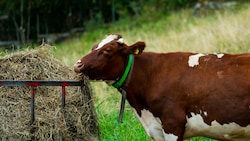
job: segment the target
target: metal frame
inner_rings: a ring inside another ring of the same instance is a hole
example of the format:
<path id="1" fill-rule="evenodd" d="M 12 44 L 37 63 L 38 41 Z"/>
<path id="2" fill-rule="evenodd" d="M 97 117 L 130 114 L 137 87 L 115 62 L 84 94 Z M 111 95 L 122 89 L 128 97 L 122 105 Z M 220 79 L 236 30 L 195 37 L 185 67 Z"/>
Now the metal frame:
<path id="1" fill-rule="evenodd" d="M 62 108 L 66 107 L 65 106 L 66 92 L 66 86 L 81 86 L 81 82 L 80 81 L 64 80 L 0 80 L 0 86 L 26 86 L 31 87 L 31 108 L 30 106 L 31 114 L 31 120 L 30 124 L 34 124 L 33 123 L 35 120 L 35 87 L 42 86 L 61 86 L 62 88 Z"/>

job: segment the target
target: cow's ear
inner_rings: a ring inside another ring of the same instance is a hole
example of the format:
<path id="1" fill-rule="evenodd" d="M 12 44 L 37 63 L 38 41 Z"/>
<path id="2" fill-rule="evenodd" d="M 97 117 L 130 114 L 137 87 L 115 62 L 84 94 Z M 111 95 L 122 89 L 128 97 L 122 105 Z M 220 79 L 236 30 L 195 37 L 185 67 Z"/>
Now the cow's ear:
<path id="1" fill-rule="evenodd" d="M 143 52 L 144 49 L 146 45 L 145 46 L 145 42 L 140 41 L 138 42 L 137 42 L 134 44 L 130 46 L 128 46 L 129 53 L 132 54 L 137 55 Z"/>

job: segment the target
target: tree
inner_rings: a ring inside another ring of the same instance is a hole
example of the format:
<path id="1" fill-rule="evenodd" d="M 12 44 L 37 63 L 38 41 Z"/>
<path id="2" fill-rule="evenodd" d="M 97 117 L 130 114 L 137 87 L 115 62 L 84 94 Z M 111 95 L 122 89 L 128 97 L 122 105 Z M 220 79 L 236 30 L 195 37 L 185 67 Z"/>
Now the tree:
<path id="1" fill-rule="evenodd" d="M 143 13 L 148 12 L 147 10 L 153 8 L 159 10 L 160 12 L 164 12 L 183 7 L 195 2 L 195 0 L 147 0 L 149 1 L 141 0 L 129 0 L 131 1 L 123 0 L 78 0 L 17 0 L 13 1 L 7 0 L 0 0 L 0 28 L 2 33 L 6 33 L 0 35 L 0 40 L 4 39 L 5 40 L 17 40 L 23 43 L 23 44 L 29 42 L 30 38 L 33 39 L 37 39 L 38 36 L 42 34 L 56 33 L 69 31 L 73 28 L 82 27 L 89 22 L 95 26 L 99 23 L 99 25 L 106 23 L 114 22 L 120 18 L 129 17 L 139 16 Z M 8 18 L 3 20 L 4 16 Z"/>

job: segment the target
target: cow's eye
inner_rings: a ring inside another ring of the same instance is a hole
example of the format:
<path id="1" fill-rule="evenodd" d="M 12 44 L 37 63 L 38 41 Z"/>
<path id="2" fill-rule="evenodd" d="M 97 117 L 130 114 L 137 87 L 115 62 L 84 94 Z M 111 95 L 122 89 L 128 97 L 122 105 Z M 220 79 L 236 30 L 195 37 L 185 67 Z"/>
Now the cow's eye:
<path id="1" fill-rule="evenodd" d="M 113 50 L 106 48 L 107 49 L 100 50 L 98 54 L 99 55 L 103 55 L 107 57 L 111 57 L 113 53 Z"/>
<path id="2" fill-rule="evenodd" d="M 104 50 L 103 53 L 105 55 L 109 55 L 110 53 L 110 51 Z"/>
<path id="3" fill-rule="evenodd" d="M 107 55 L 112 53 L 112 50 L 104 50 L 103 53 Z"/>
<path id="4" fill-rule="evenodd" d="M 107 48 L 101 51 L 101 53 L 105 55 L 111 55 L 112 53 L 113 52 L 111 48 Z"/>

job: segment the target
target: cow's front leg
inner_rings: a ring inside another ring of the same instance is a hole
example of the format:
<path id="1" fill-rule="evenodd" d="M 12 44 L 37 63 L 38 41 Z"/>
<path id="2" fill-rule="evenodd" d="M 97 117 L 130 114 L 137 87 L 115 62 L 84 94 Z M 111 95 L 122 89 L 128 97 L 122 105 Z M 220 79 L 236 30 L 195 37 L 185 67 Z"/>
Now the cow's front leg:
<path id="1" fill-rule="evenodd" d="M 184 136 L 186 120 L 186 116 L 185 112 L 181 110 L 176 110 L 178 109 L 174 108 L 171 110 L 165 111 L 163 116 L 161 118 L 163 130 L 164 140 L 167 141 L 182 141 Z M 170 109 L 169 107 L 168 109 Z"/>
<path id="2" fill-rule="evenodd" d="M 161 118 L 155 117 L 154 117 L 152 113 L 148 110 L 144 109 L 140 111 L 141 113 L 141 115 L 139 115 L 137 111 L 134 108 L 134 112 L 137 117 L 141 123 L 149 137 L 150 137 L 152 141 L 164 141 L 163 130 L 162 125 L 160 119 Z"/>

